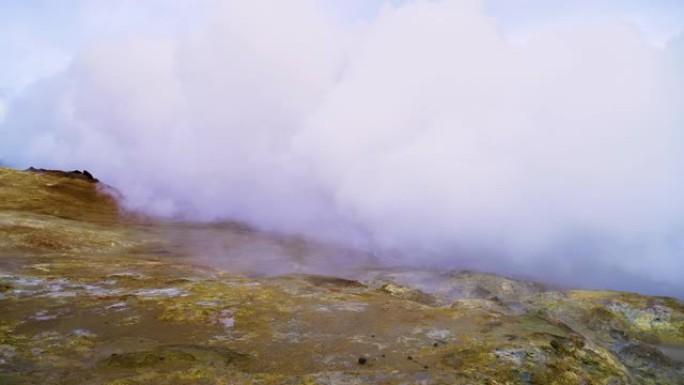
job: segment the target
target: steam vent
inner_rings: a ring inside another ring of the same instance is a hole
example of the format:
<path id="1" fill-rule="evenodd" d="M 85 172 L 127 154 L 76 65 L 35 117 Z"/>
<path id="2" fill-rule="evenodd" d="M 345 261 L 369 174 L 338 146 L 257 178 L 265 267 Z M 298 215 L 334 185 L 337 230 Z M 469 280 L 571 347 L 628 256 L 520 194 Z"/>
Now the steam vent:
<path id="1" fill-rule="evenodd" d="M 317 275 L 300 266 L 326 265 L 325 254 L 340 252 L 304 241 L 264 234 L 236 224 L 206 225 L 161 221 L 125 214 L 116 206 L 115 192 L 86 172 L 0 170 L 0 384 L 495 384 L 569 385 L 574 384 L 684 384 L 684 304 L 676 299 L 605 291 L 548 291 L 541 284 L 470 272 L 414 270 L 364 267 L 354 276 Z M 216 265 L 186 245 L 203 243 L 201 233 L 222 237 L 215 250 L 252 250 L 253 258 L 241 257 Z M 267 266 L 273 252 L 282 253 L 286 267 L 260 274 L 254 266 Z"/>

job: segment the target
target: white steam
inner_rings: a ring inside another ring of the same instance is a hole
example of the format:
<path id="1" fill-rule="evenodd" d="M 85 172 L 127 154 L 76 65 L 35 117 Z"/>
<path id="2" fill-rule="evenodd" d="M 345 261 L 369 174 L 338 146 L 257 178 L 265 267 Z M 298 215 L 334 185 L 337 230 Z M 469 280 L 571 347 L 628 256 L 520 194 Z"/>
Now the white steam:
<path id="1" fill-rule="evenodd" d="M 409 263 L 453 267 L 462 266 L 530 275 L 572 284 L 683 295 L 684 291 L 684 94 L 684 40 L 673 41 L 664 48 L 653 47 L 630 24 L 603 23 L 536 36 L 516 45 L 508 42 L 495 19 L 486 15 L 477 1 L 415 1 L 383 8 L 378 17 L 352 25 L 335 20 L 314 0 L 219 1 L 210 22 L 170 38 L 155 34 L 137 34 L 90 44 L 63 74 L 39 81 L 13 100 L 1 130 L 0 158 L 21 166 L 85 168 L 123 191 L 130 207 L 158 215 L 210 220 L 239 220 L 270 231 L 302 234 L 371 249 Z"/>
<path id="2" fill-rule="evenodd" d="M 0 123 L 2 123 L 4 119 L 6 112 L 7 107 L 5 101 L 4 102 L 1 98 L 0 101 Z"/>

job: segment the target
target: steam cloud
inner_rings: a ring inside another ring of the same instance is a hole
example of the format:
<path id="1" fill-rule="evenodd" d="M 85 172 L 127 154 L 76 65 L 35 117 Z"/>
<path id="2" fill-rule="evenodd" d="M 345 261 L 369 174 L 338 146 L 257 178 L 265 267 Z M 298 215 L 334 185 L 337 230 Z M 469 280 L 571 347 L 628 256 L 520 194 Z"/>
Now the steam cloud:
<path id="1" fill-rule="evenodd" d="M 11 101 L 1 126 L 0 157 L 14 165 L 87 169 L 124 192 L 127 206 L 150 214 L 204 220 L 239 220 L 269 231 L 300 234 L 370 250 L 403 263 L 451 267 L 465 266 L 492 271 L 524 274 L 569 284 L 684 295 L 684 78 L 684 40 L 680 37 L 661 49 L 648 43 L 634 26 L 620 23 L 601 23 L 534 36 L 521 43 L 509 43 L 495 18 L 486 15 L 477 1 L 417 1 L 385 6 L 377 17 L 348 24 L 334 20 L 321 4 L 305 0 L 228 1 L 216 3 L 210 21 L 173 36 L 141 33 L 99 41 L 78 54 L 67 71 L 35 83 Z"/>

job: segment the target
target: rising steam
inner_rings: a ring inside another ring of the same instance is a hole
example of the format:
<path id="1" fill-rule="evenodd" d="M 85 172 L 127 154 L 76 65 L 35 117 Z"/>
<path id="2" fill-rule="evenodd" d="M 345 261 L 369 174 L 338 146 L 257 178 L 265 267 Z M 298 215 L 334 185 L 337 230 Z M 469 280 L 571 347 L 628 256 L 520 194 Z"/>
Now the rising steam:
<path id="1" fill-rule="evenodd" d="M 78 54 L 66 72 L 36 82 L 11 101 L 1 129 L 0 158 L 18 166 L 86 168 L 124 192 L 127 206 L 156 215 L 205 220 L 238 220 L 268 231 L 301 234 L 377 252 L 388 261 L 448 267 L 460 266 L 524 274 L 571 284 L 684 295 L 684 78 L 684 39 L 673 40 L 664 48 L 649 44 L 634 26 L 617 22 L 595 24 L 537 35 L 513 44 L 502 34 L 497 20 L 485 14 L 477 1 L 413 1 L 383 8 L 374 19 L 340 24 L 316 1 L 228 1 L 218 2 L 209 21 L 172 36 L 149 33 L 128 34 L 96 42 Z"/>

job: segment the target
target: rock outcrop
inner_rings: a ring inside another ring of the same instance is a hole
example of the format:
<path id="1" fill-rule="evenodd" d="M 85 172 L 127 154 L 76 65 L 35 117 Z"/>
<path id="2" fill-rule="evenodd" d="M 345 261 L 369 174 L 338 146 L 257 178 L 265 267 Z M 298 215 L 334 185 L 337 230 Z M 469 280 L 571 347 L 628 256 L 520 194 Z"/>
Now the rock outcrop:
<path id="1" fill-rule="evenodd" d="M 83 180 L 94 183 L 98 183 L 100 181 L 95 178 L 91 173 L 86 170 L 80 171 L 81 170 L 67 171 L 55 170 L 43 169 L 39 169 L 31 167 L 25 171 L 56 176 L 61 177 L 77 179 Z"/>

